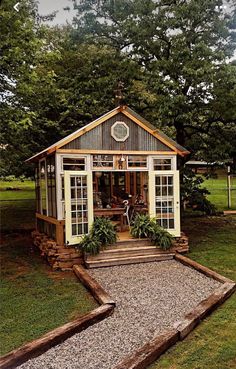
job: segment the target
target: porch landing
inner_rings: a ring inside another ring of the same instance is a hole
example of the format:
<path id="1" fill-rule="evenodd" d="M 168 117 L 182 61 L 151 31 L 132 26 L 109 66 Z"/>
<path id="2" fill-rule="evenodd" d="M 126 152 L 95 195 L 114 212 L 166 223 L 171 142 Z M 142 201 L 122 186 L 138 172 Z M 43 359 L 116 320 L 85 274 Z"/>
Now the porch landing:
<path id="1" fill-rule="evenodd" d="M 123 232 L 119 234 L 119 238 L 116 244 L 110 246 L 103 250 L 97 255 L 90 255 L 85 258 L 85 264 L 87 268 L 93 268 L 106 267 L 120 265 L 132 264 L 150 262 L 158 261 L 169 260 L 173 259 L 176 252 L 181 253 L 186 253 L 189 249 L 188 242 L 188 238 L 183 234 L 181 234 L 181 237 L 176 238 L 171 249 L 165 251 L 157 247 L 152 245 L 148 239 L 135 239 L 130 236 L 129 232 Z"/>

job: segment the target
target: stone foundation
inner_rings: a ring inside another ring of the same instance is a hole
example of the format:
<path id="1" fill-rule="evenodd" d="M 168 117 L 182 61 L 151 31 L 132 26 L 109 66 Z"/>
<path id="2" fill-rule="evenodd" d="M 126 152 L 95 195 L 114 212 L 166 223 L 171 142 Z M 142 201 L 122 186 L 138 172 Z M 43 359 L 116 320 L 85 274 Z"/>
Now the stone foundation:
<path id="1" fill-rule="evenodd" d="M 38 247 L 41 251 L 41 255 L 46 259 L 53 269 L 58 270 L 71 270 L 74 264 L 83 264 L 84 262 L 81 252 L 76 250 L 74 247 L 58 246 L 55 240 L 49 239 L 51 238 L 43 233 L 39 233 L 38 231 L 33 231 L 32 236 L 34 245 Z M 176 237 L 170 251 L 176 251 L 180 253 L 188 252 L 189 248 L 188 241 L 188 237 L 182 232 L 180 237 Z"/>
<path id="2" fill-rule="evenodd" d="M 71 270 L 74 264 L 83 264 L 83 258 L 80 252 L 73 247 L 58 246 L 55 240 L 51 239 L 46 235 L 37 231 L 33 231 L 31 235 L 32 235 L 34 245 L 38 247 L 41 251 L 41 255 L 45 258 L 53 269 L 58 270 L 58 269 L 63 270 Z"/>

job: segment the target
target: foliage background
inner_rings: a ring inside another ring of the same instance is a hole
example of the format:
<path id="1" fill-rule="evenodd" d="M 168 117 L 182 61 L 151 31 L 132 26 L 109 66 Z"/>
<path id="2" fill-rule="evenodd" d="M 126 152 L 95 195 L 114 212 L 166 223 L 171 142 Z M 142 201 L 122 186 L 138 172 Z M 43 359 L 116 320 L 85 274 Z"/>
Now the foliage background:
<path id="1" fill-rule="evenodd" d="M 19 12 L 14 11 L 15 0 L 3 0 L 0 6 L 1 34 L 0 47 L 1 51 L 0 70 L 0 128 L 2 133 L 0 147 L 1 153 L 0 176 L 32 174 L 32 168 L 23 164 L 27 158 L 114 107 L 114 91 L 119 80 L 124 82 L 125 102 L 158 127 L 162 129 L 191 151 L 193 156 L 211 161 L 233 159 L 236 164 L 236 64 L 232 58 L 235 48 L 236 8 L 234 0 L 229 2 L 229 12 L 224 11 L 221 0 L 193 0 L 187 1 L 158 0 L 121 0 L 111 1 L 81 0 L 78 5 L 74 0 L 77 15 L 72 24 L 61 26 L 51 26 L 49 21 L 54 15 L 42 18 L 38 13 L 37 4 L 34 0 L 23 0 Z"/>

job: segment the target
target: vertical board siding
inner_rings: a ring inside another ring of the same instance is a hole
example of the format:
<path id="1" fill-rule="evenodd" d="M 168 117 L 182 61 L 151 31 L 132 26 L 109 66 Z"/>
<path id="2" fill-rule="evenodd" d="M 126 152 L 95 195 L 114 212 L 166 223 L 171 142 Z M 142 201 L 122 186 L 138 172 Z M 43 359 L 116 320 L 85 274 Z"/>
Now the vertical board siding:
<path id="1" fill-rule="evenodd" d="M 165 145 L 134 122 L 123 114 L 119 113 L 93 129 L 63 146 L 62 149 L 84 149 L 105 150 L 138 151 L 171 151 L 171 149 Z M 111 135 L 111 128 L 113 124 L 118 121 L 121 121 L 127 124 L 129 128 L 129 136 L 125 142 L 117 142 Z"/>

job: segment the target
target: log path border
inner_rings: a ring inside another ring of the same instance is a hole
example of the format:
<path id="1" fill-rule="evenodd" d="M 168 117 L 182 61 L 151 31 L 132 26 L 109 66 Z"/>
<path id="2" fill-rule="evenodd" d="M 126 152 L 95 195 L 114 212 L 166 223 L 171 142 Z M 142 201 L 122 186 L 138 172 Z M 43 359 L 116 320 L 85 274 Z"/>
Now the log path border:
<path id="1" fill-rule="evenodd" d="M 225 301 L 229 297 L 233 294 L 236 289 L 236 284 L 235 282 L 184 256 L 176 253 L 174 257 L 176 261 L 194 269 L 201 273 L 222 283 L 222 285 L 218 288 L 207 298 L 201 302 L 189 313 L 180 321 L 176 323 L 173 329 L 169 329 L 149 341 L 143 346 L 123 359 L 114 369 L 144 369 L 153 362 L 178 341 L 182 340 L 206 317 Z M 47 333 L 41 337 L 14 350 L 0 358 L 0 369 L 12 369 L 33 357 L 38 356 L 52 347 L 62 342 L 73 335 L 104 319 L 112 314 L 116 305 L 115 301 L 112 298 L 88 272 L 80 265 L 74 265 L 73 269 L 76 275 L 79 279 L 89 290 L 101 306 L 93 310 L 87 314 Z"/>
<path id="2" fill-rule="evenodd" d="M 30 342 L 16 349 L 1 357 L 0 358 L 0 369 L 12 369 L 18 366 L 32 358 L 38 356 L 57 344 L 61 343 L 76 333 L 78 333 L 108 317 L 113 313 L 115 306 L 115 302 L 99 284 L 99 283 L 88 274 L 84 268 L 79 265 L 74 265 L 73 269 L 76 275 L 79 279 L 89 290 L 101 306 L 82 316 L 57 328 Z"/>
<path id="3" fill-rule="evenodd" d="M 137 350 L 137 351 L 130 354 L 116 365 L 114 369 L 145 369 L 162 355 L 166 351 L 178 341 L 182 340 L 205 318 L 211 313 L 236 291 L 236 284 L 235 282 L 200 264 L 178 253 L 176 253 L 174 257 L 175 260 L 185 265 L 194 269 L 210 278 L 212 278 L 223 284 L 213 292 L 210 296 L 199 303 L 190 313 L 186 314 L 184 318 L 176 323 L 172 329 L 169 329 L 151 340 Z"/>

